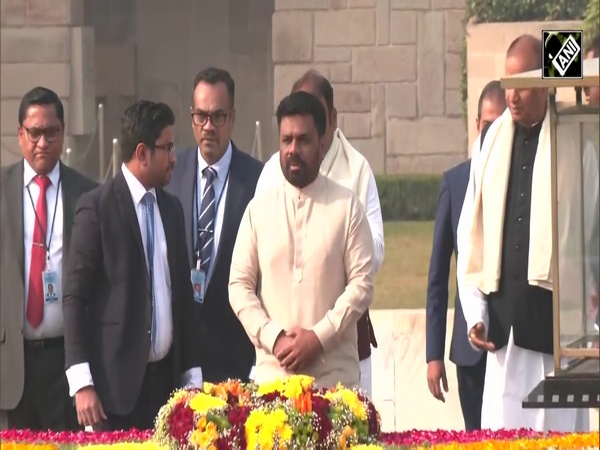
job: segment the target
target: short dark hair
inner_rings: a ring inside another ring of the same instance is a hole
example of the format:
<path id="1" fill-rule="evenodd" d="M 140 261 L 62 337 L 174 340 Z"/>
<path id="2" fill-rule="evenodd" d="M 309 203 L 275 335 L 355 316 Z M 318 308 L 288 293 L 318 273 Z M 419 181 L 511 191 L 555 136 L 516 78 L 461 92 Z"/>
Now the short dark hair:
<path id="1" fill-rule="evenodd" d="M 529 70 L 534 70 L 541 69 L 543 65 L 542 56 L 542 41 L 538 38 L 530 34 L 523 34 L 512 41 L 506 53 L 507 58 L 521 52 L 527 52 L 532 58 L 530 61 Z"/>
<path id="2" fill-rule="evenodd" d="M 56 93 L 50 89 L 38 86 L 32 89 L 25 94 L 22 99 L 19 108 L 18 116 L 19 126 L 22 126 L 30 106 L 39 105 L 54 105 L 57 117 L 64 127 L 64 110 L 62 102 Z"/>
<path id="3" fill-rule="evenodd" d="M 292 93 L 299 91 L 302 87 L 308 83 L 313 84 L 317 91 L 324 99 L 330 114 L 333 110 L 334 104 L 334 95 L 333 88 L 329 80 L 316 70 L 310 69 L 301 76 L 294 84 L 292 88 Z"/>
<path id="4" fill-rule="evenodd" d="M 598 36 L 587 45 L 586 49 L 586 53 L 591 52 L 592 52 L 594 58 L 596 57 L 600 57 L 600 36 Z"/>
<path id="5" fill-rule="evenodd" d="M 235 83 L 229 72 L 226 70 L 213 67 L 209 67 L 199 72 L 194 79 L 193 87 L 194 91 L 200 82 L 204 82 L 211 85 L 215 85 L 220 82 L 225 83 L 231 102 L 231 106 L 233 109 L 235 102 Z"/>
<path id="6" fill-rule="evenodd" d="M 481 119 L 483 101 L 487 99 L 492 100 L 499 100 L 506 104 L 505 91 L 501 85 L 500 81 L 496 80 L 491 80 L 493 81 L 488 82 L 482 91 L 479 98 L 478 103 L 477 117 Z"/>
<path id="7" fill-rule="evenodd" d="M 175 115 L 171 108 L 166 104 L 161 102 L 157 103 L 146 100 L 139 100 L 125 110 L 121 123 L 121 157 L 123 162 L 128 162 L 132 159 L 138 144 L 143 143 L 153 150 L 156 144 L 156 140 L 167 126 L 174 125 L 175 121 Z"/>
<path id="8" fill-rule="evenodd" d="M 298 115 L 311 115 L 317 129 L 318 137 L 321 138 L 325 135 L 327 118 L 325 109 L 317 97 L 309 93 L 302 91 L 298 91 L 292 93 L 286 97 L 280 102 L 276 112 L 278 126 L 280 126 L 283 118 Z"/>

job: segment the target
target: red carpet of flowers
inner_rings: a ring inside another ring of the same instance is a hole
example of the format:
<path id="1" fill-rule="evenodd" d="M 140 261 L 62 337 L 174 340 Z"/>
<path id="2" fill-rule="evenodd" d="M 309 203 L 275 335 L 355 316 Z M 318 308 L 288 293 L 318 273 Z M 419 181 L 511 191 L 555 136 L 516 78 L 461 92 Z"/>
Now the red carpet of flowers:
<path id="1" fill-rule="evenodd" d="M 544 434 L 525 429 L 519 430 L 502 430 L 495 432 L 487 430 L 475 432 L 451 431 L 423 431 L 415 430 L 392 433 L 381 433 L 380 441 L 383 446 L 397 446 L 401 448 L 414 448 L 418 446 L 436 446 L 446 444 L 453 444 L 452 448 L 460 448 L 460 444 L 482 442 L 482 448 L 495 448 L 491 441 L 509 441 L 534 439 L 563 436 L 568 436 L 558 433 Z M 150 440 L 154 434 L 152 430 L 142 431 L 133 429 L 129 431 L 100 433 L 84 432 L 75 433 L 65 432 L 35 432 L 27 430 L 4 430 L 0 431 L 1 448 L 23 449 L 35 447 L 42 449 L 33 444 L 54 444 L 52 448 L 59 448 L 69 446 L 70 448 L 88 445 L 108 445 L 129 442 L 144 442 Z M 535 441 L 531 441 L 532 446 L 519 446 L 519 448 L 535 448 Z M 598 434 L 592 433 L 597 443 Z"/>

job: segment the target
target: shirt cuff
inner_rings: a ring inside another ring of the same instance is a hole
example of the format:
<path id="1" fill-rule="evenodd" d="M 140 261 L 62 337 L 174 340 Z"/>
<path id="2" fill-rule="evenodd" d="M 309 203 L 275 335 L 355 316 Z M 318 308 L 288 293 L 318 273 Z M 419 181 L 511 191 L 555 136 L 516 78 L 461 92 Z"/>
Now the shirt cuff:
<path id="1" fill-rule="evenodd" d="M 469 339 L 469 343 L 474 350 L 481 351 L 478 347 L 474 346 L 471 342 L 469 334 L 470 330 L 478 323 L 483 323 L 485 331 L 484 336 L 487 340 L 489 324 L 489 318 L 487 300 L 474 296 L 470 299 L 468 308 L 465 308 L 463 303 L 463 311 L 467 327 L 467 334 Z"/>
<path id="2" fill-rule="evenodd" d="M 184 388 L 193 388 L 202 389 L 203 385 L 203 375 L 201 367 L 195 367 L 190 369 L 189 369 L 182 374 L 181 379 L 181 383 Z"/>
<path id="3" fill-rule="evenodd" d="M 273 352 L 276 341 L 279 336 L 284 330 L 276 325 L 273 321 L 269 321 L 263 328 L 260 337 L 260 341 L 265 350 L 272 354 Z"/>
<path id="4" fill-rule="evenodd" d="M 326 349 L 328 344 L 335 335 L 336 334 L 336 330 L 329 320 L 328 316 L 326 314 L 325 317 L 318 322 L 313 326 L 312 330 L 316 335 L 320 342 L 323 349 Z"/>
<path id="5" fill-rule="evenodd" d="M 68 381 L 69 387 L 69 396 L 74 397 L 77 392 L 82 389 L 89 386 L 94 386 L 93 380 L 88 362 L 76 364 L 67 369 L 65 373 Z"/>

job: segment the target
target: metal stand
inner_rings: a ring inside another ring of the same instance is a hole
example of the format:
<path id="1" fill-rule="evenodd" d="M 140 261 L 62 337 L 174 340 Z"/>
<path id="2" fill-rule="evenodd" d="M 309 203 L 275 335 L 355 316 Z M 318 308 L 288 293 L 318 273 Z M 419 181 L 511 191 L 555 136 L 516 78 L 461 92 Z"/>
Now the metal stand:
<path id="1" fill-rule="evenodd" d="M 522 403 L 523 408 L 542 408 L 546 409 L 555 408 L 600 408 L 600 359 L 583 359 L 575 361 L 564 370 L 552 376 L 547 377 L 544 381 L 540 382 Z"/>

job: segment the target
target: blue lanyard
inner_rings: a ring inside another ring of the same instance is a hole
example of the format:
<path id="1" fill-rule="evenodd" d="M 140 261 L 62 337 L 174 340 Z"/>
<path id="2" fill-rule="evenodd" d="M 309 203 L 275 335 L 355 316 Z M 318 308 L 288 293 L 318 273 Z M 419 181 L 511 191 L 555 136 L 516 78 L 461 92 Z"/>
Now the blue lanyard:
<path id="1" fill-rule="evenodd" d="M 196 260 L 200 259 L 199 258 L 199 238 L 198 233 L 199 213 L 201 205 L 198 204 L 201 202 L 200 190 L 201 186 L 200 179 L 201 175 L 199 162 L 197 165 L 196 182 L 195 197 L 194 201 L 195 209 L 195 220 L 194 233 L 196 242 L 195 247 L 195 252 Z M 228 180 L 231 169 L 231 163 L 230 163 L 223 185 L 215 206 L 215 219 L 213 224 L 213 228 L 216 224 L 216 218 L 218 211 L 218 209 L 224 193 L 227 187 Z M 215 182 L 217 180 L 213 180 L 213 189 Z"/>

